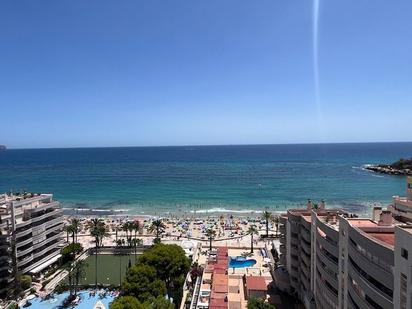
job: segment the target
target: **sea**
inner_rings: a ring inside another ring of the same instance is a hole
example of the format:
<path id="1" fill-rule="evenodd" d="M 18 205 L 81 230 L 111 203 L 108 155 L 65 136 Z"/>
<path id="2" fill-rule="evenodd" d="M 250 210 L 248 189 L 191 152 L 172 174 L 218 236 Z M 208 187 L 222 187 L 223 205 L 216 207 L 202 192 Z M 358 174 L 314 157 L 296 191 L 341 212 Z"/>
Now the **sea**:
<path id="1" fill-rule="evenodd" d="M 390 163 L 399 159 L 412 157 L 412 143 L 350 143 L 344 144 L 311 144 L 255 145 L 153 147 L 79 148 L 45 149 L 8 149 L 0 152 L 0 192 L 20 191 L 53 193 L 56 200 L 60 201 L 67 212 L 92 211 L 113 214 L 166 216 L 176 214 L 190 214 L 194 216 L 202 214 L 236 213 L 241 214 L 258 213 L 266 209 L 278 213 L 289 208 L 303 207 L 309 198 L 316 203 L 324 199 L 328 207 L 339 207 L 358 214 L 369 214 L 373 206 L 387 206 L 395 195 L 406 195 L 406 177 L 377 174 L 363 169 L 367 164 Z"/>

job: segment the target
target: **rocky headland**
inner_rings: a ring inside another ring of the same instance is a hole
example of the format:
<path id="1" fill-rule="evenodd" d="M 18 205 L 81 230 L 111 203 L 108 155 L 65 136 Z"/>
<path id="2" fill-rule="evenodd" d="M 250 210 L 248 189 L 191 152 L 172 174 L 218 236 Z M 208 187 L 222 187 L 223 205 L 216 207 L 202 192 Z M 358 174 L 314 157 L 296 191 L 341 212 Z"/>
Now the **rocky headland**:
<path id="1" fill-rule="evenodd" d="M 391 164 L 387 164 L 369 165 L 365 166 L 365 169 L 375 172 L 384 174 L 393 175 L 403 175 L 412 176 L 412 158 L 410 159 L 403 159 L 403 158 Z"/>

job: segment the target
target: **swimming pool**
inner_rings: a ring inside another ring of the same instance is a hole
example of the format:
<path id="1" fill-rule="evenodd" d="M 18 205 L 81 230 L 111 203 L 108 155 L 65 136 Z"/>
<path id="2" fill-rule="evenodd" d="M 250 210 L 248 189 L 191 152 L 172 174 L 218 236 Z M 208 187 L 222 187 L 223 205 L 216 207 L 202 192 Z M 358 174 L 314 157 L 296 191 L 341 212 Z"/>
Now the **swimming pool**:
<path id="1" fill-rule="evenodd" d="M 114 296 L 109 293 L 105 296 L 100 296 L 98 292 L 93 296 L 89 295 L 90 291 L 82 291 L 78 293 L 81 300 L 79 304 L 75 306 L 69 308 L 84 309 L 92 309 L 99 300 L 107 308 L 109 308 L 109 304 L 114 300 Z M 63 292 L 65 293 L 55 295 L 54 297 L 47 300 L 43 300 L 39 297 L 34 299 L 30 301 L 31 305 L 24 308 L 35 309 L 58 309 L 62 307 L 64 300 L 69 294 L 68 292 Z"/>
<path id="2" fill-rule="evenodd" d="M 245 257 L 239 256 L 235 256 L 237 257 L 230 257 L 229 260 L 229 268 L 238 268 L 251 267 L 255 265 L 256 264 L 256 260 L 254 259 L 246 259 Z"/>

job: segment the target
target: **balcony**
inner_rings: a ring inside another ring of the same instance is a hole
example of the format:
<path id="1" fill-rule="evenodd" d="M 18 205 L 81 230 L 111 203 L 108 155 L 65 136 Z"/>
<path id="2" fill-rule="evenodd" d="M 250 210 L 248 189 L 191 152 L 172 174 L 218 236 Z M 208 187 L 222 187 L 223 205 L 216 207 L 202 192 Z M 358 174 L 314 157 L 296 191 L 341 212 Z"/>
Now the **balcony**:
<path id="1" fill-rule="evenodd" d="M 369 273 L 375 278 L 379 281 L 383 283 L 389 283 L 385 284 L 388 288 L 393 289 L 393 276 L 392 272 L 389 272 L 387 268 L 382 267 L 381 265 L 377 264 L 371 259 L 370 259 L 360 252 L 353 244 L 349 244 L 348 249 L 349 256 L 363 269 L 368 273 Z"/>
<path id="2" fill-rule="evenodd" d="M 293 245 L 298 246 L 298 239 L 294 237 L 291 237 L 290 239 L 291 245 Z"/>
<path id="3" fill-rule="evenodd" d="M 311 237 L 309 233 L 303 232 L 299 235 L 301 235 L 301 239 L 302 237 L 306 242 L 310 244 L 311 242 Z"/>
<path id="4" fill-rule="evenodd" d="M 16 244 L 16 248 L 19 248 L 32 242 L 33 240 L 33 238 L 31 237 L 23 241 L 18 241 Z"/>
<path id="5" fill-rule="evenodd" d="M 47 210 L 45 209 L 55 208 L 59 206 L 59 202 L 55 201 L 51 201 L 53 202 L 46 203 L 42 203 L 38 206 L 32 209 L 32 213 L 36 213 L 37 212 Z"/>
<path id="6" fill-rule="evenodd" d="M 317 250 L 317 258 L 321 260 L 327 267 L 333 270 L 334 269 L 338 269 L 338 263 L 333 260 L 326 255 L 320 250 Z"/>
<path id="7" fill-rule="evenodd" d="M 303 252 L 304 250 L 306 254 L 311 255 L 311 249 L 310 245 L 308 245 L 305 241 L 301 241 L 301 249 L 303 249 Z"/>
<path id="8" fill-rule="evenodd" d="M 374 309 L 367 301 L 363 299 L 359 293 L 355 290 L 350 282 L 348 284 L 348 293 L 350 297 L 348 297 L 348 302 L 352 302 L 353 299 L 353 303 L 360 308 Z M 357 307 L 353 306 L 351 306 L 355 308 Z M 352 297 L 352 301 L 351 299 Z"/>
<path id="9" fill-rule="evenodd" d="M 42 242 L 34 245 L 33 246 L 34 249 L 40 248 L 45 245 L 49 243 L 54 240 L 59 239 L 62 237 L 62 233 L 58 233 L 58 234 L 51 236 L 47 238 Z"/>
<path id="10" fill-rule="evenodd" d="M 63 210 L 61 209 L 57 209 L 46 213 L 42 215 L 31 219 L 33 224 L 34 223 L 35 223 L 46 219 L 51 216 L 54 216 L 63 214 Z"/>
<path id="11" fill-rule="evenodd" d="M 350 261 L 349 260 L 348 266 L 349 274 L 358 284 L 363 291 L 372 299 L 381 306 L 386 309 L 390 309 L 393 308 L 393 304 L 392 300 L 381 291 L 375 287 L 366 279 L 355 269 Z"/>
<path id="12" fill-rule="evenodd" d="M 33 247 L 30 247 L 26 249 L 21 251 L 17 251 L 17 252 L 16 256 L 19 257 L 21 257 L 27 254 L 32 252 L 33 251 Z"/>
<path id="13" fill-rule="evenodd" d="M 31 233 L 32 233 L 32 228 L 28 228 L 22 231 L 16 232 L 16 237 L 18 238 L 23 237 Z"/>
<path id="14" fill-rule="evenodd" d="M 318 279 L 317 280 L 318 289 L 317 293 L 320 293 L 324 295 L 331 300 L 333 300 L 336 305 L 338 302 L 338 295 L 323 282 L 322 280 Z"/>
<path id="15" fill-rule="evenodd" d="M 53 226 L 57 224 L 58 223 L 63 222 L 63 217 L 61 216 L 58 217 L 52 220 L 45 223 L 45 227 L 48 228 Z M 61 210 L 61 214 L 62 212 L 64 210 Z"/>
<path id="16" fill-rule="evenodd" d="M 336 257 L 338 257 L 338 252 L 339 250 L 337 245 L 328 240 L 329 239 L 324 238 L 318 234 L 317 233 L 316 238 L 317 240 L 321 246 L 325 249 L 331 254 Z"/>
<path id="17" fill-rule="evenodd" d="M 319 261 L 317 264 L 317 268 L 321 274 L 323 278 L 327 280 L 337 291 L 339 287 L 338 285 L 338 281 L 336 277 L 334 272 L 331 270 L 327 270 L 320 265 Z"/>
<path id="18" fill-rule="evenodd" d="M 61 242 L 61 241 L 57 242 L 51 244 L 42 250 L 38 252 L 34 253 L 33 254 L 33 258 L 35 258 L 35 259 L 40 257 L 47 253 L 49 251 L 55 248 L 59 248 L 58 247 Z"/>
<path id="19" fill-rule="evenodd" d="M 18 261 L 20 260 L 17 261 L 17 265 L 19 268 L 25 265 L 33 260 L 33 256 L 32 254 L 26 257 L 22 260 Z"/>

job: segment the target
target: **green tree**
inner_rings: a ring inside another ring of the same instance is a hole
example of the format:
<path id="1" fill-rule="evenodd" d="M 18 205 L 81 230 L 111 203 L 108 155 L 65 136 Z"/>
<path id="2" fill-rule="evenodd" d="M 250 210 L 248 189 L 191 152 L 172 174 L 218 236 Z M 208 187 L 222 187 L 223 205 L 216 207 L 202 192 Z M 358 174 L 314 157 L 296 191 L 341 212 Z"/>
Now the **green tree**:
<path id="1" fill-rule="evenodd" d="M 251 237 L 251 253 L 253 253 L 253 242 L 254 238 L 253 240 L 253 235 L 259 235 L 258 230 L 255 225 L 251 225 L 248 229 L 247 232 Z"/>
<path id="2" fill-rule="evenodd" d="M 72 243 L 76 243 L 77 241 L 77 236 L 80 231 L 81 225 L 80 220 L 77 218 L 71 218 L 69 222 L 69 231 L 72 235 Z"/>
<path id="3" fill-rule="evenodd" d="M 157 244 L 147 250 L 139 257 L 137 265 L 141 265 L 144 264 L 153 267 L 156 271 L 156 277 L 165 282 L 169 297 L 173 297 L 175 305 L 178 307 L 182 297 L 184 280 L 190 268 L 190 261 L 186 256 L 184 251 L 180 246 L 174 245 Z"/>
<path id="4" fill-rule="evenodd" d="M 216 231 L 214 229 L 210 228 L 208 228 L 205 233 L 205 234 L 209 241 L 209 249 L 211 252 L 212 248 L 212 242 L 214 239 L 216 235 Z"/>
<path id="5" fill-rule="evenodd" d="M 161 219 L 157 219 L 153 221 L 149 229 L 150 233 L 151 232 L 155 231 L 156 239 L 160 240 L 161 233 L 162 234 L 163 234 L 166 227 L 162 221 Z"/>
<path id="6" fill-rule="evenodd" d="M 275 306 L 268 303 L 261 299 L 252 298 L 248 300 L 247 309 L 273 309 L 277 308 Z"/>
<path id="7" fill-rule="evenodd" d="M 110 306 L 110 309 L 175 309 L 174 305 L 167 300 L 163 297 L 158 297 L 147 301 L 142 304 L 138 299 L 132 296 L 123 296 L 114 300 Z"/>
<path id="8" fill-rule="evenodd" d="M 110 305 L 110 309 L 146 309 L 145 306 L 140 303 L 138 299 L 132 296 L 123 296 L 116 298 Z"/>
<path id="9" fill-rule="evenodd" d="M 269 222 L 272 221 L 273 217 L 272 213 L 268 211 L 265 210 L 262 215 L 262 219 L 266 220 L 265 221 L 266 231 L 266 237 L 270 236 L 269 235 Z"/>
<path id="10" fill-rule="evenodd" d="M 31 285 L 32 281 L 32 279 L 30 275 L 23 275 L 19 278 L 20 280 L 21 288 L 24 290 L 29 289 Z"/>
<path id="11" fill-rule="evenodd" d="M 145 308 L 150 309 L 173 309 L 175 308 L 174 304 L 169 301 L 164 297 L 157 297 L 157 298 L 150 302 L 145 302 L 144 304 Z"/>
<path id="12" fill-rule="evenodd" d="M 108 236 L 108 234 L 107 229 L 103 220 L 98 218 L 95 218 L 90 221 L 90 223 L 88 227 L 89 230 L 91 235 L 95 238 L 95 286 L 97 289 L 97 270 L 98 266 L 97 259 L 98 249 L 103 243 L 103 238 Z"/>
<path id="13" fill-rule="evenodd" d="M 158 277 L 156 273 L 156 269 L 148 265 L 140 264 L 131 267 L 128 271 L 122 287 L 125 295 L 133 296 L 142 302 L 149 300 L 154 297 L 163 296 L 166 294 L 166 287 L 164 282 Z"/>
<path id="14" fill-rule="evenodd" d="M 275 225 L 275 235 L 278 236 L 278 232 L 280 221 L 280 217 L 278 215 L 274 215 L 276 216 L 273 216 L 272 220 Z"/>
<path id="15" fill-rule="evenodd" d="M 72 243 L 68 245 L 61 249 L 61 253 L 62 255 L 61 260 L 63 264 L 74 260 L 76 255 L 77 254 L 81 253 L 83 250 L 83 248 L 81 244 L 79 243 Z"/>
<path id="16" fill-rule="evenodd" d="M 74 288 L 74 294 L 77 295 L 77 293 L 81 277 L 84 277 L 86 272 L 86 267 L 89 265 L 83 260 L 81 260 L 76 262 L 74 267 L 73 270 L 74 276 L 73 274 Z"/>

